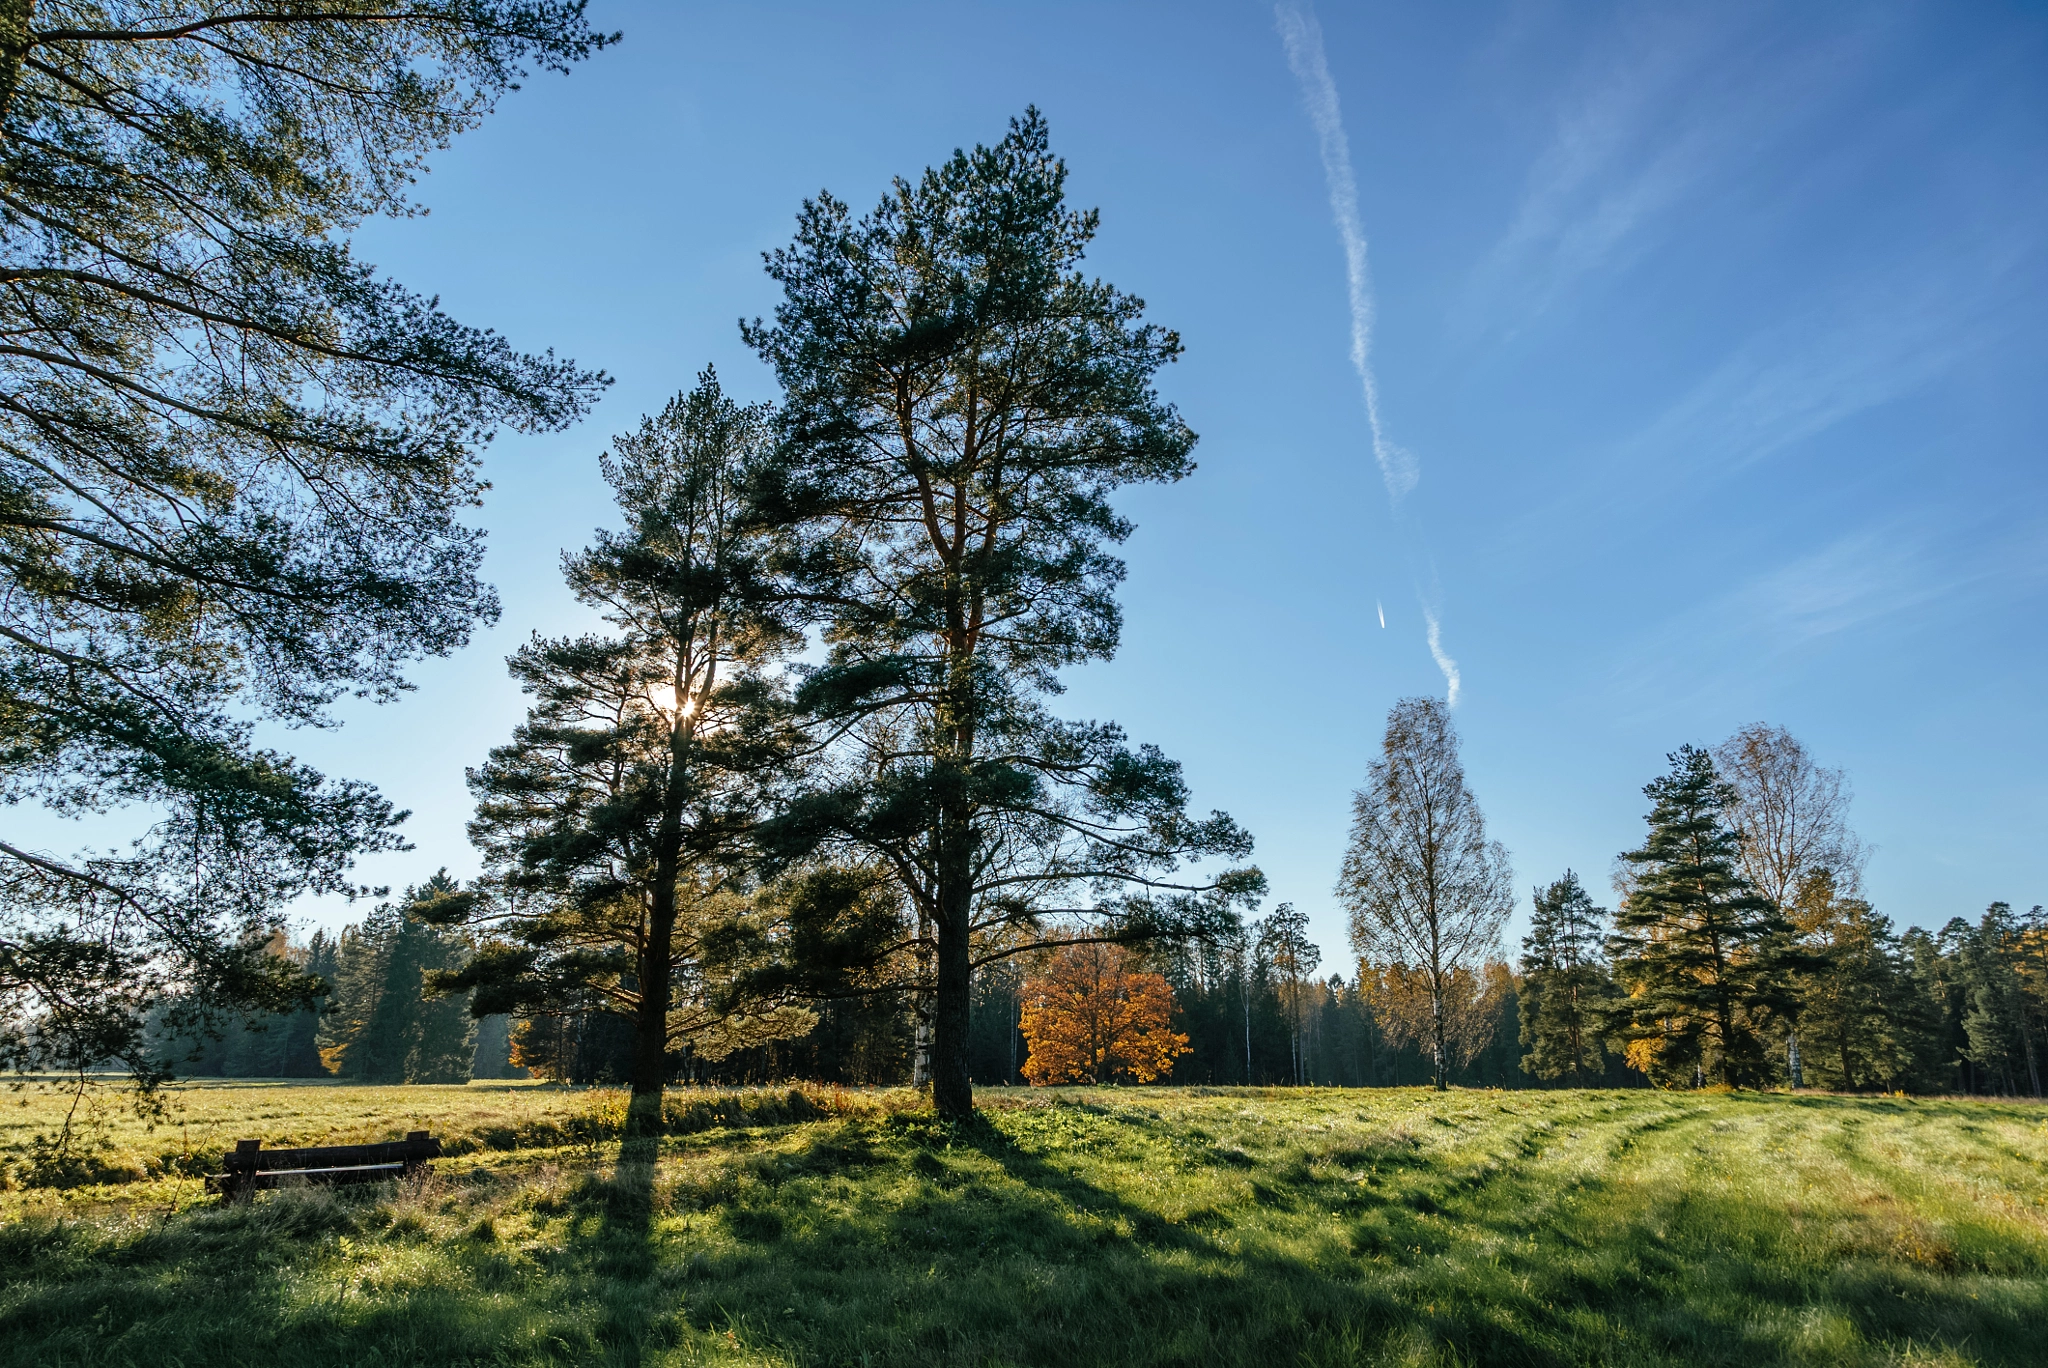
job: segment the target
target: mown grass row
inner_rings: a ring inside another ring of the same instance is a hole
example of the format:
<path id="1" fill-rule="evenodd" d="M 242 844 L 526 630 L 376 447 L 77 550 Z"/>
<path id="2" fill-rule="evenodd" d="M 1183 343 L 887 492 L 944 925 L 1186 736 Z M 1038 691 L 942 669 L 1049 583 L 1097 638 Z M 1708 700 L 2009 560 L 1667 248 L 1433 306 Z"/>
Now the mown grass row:
<path id="1" fill-rule="evenodd" d="M 0 1229 L 0 1363 L 350 1363 L 1209 1364 L 2037 1364 L 2048 1311 L 2048 1110 L 2012 1104 L 1632 1093 L 1064 1091 L 990 1095 L 984 1121 L 958 1128 L 903 1110 L 613 1142 L 596 1162 L 558 1151 L 476 1154 L 405 1190 L 282 1192 L 237 1209 L 109 1207 L 91 1220 L 33 1216 Z"/>

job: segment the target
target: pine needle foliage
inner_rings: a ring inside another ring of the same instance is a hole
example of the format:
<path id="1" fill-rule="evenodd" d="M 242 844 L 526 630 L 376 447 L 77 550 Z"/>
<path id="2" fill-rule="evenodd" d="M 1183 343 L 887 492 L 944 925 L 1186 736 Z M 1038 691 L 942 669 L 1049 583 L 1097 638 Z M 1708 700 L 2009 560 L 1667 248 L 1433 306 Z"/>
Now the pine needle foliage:
<path id="1" fill-rule="evenodd" d="M 1560 879 L 1534 890 L 1530 934 L 1523 939 L 1520 1036 L 1527 1050 L 1522 1067 L 1542 1079 L 1568 1078 L 1575 1088 L 1603 1075 L 1603 1031 L 1616 992 L 1601 951 L 1609 912 L 1595 905 L 1572 871 L 1568 869 Z"/>
<path id="2" fill-rule="evenodd" d="M 743 489 L 769 452 L 768 412 L 731 401 L 708 369 L 692 390 L 616 442 L 601 466 L 627 524 L 563 561 L 576 597 L 605 615 L 614 633 L 532 641 L 510 658 L 512 674 L 536 701 L 512 738 L 469 775 L 479 804 L 470 831 L 489 869 L 488 898 L 451 899 L 420 914 L 475 927 L 493 937 L 464 970 L 434 980 L 443 989 L 474 988 L 474 1011 L 558 1017 L 597 1009 L 632 1023 L 631 1081 L 637 1098 L 658 1097 L 684 1048 L 712 1057 L 810 1028 L 810 1014 L 781 1002 L 742 1008 L 724 1003 L 712 942 L 746 918 L 753 889 L 754 836 L 770 782 L 797 740 L 783 725 L 769 668 L 799 641 L 779 596 L 766 588 L 761 532 L 745 519 Z"/>
<path id="3" fill-rule="evenodd" d="M 1769 1076 L 1764 1046 L 1770 1024 L 1788 1020 L 1797 1007 L 1790 973 L 1805 962 L 1790 945 L 1792 927 L 1776 906 L 1758 893 L 1739 870 L 1741 838 L 1723 819 L 1736 797 L 1705 750 L 1686 745 L 1670 756 L 1671 771 L 1644 787 L 1653 803 L 1645 845 L 1621 856 L 1632 871 L 1632 889 L 1617 913 L 1607 948 L 1626 998 L 1615 1019 L 1630 1063 L 1660 1082 L 1690 1084 L 1704 1077 L 1728 1086 L 1755 1085 Z"/>
<path id="4" fill-rule="evenodd" d="M 478 122 L 530 67 L 562 70 L 604 45 L 575 4 L 533 0 L 292 0 L 263 6 L 12 0 L 0 7 L 0 606 L 0 800 L 75 816 L 138 807 L 157 823 L 132 850 L 66 856 L 0 840 L 0 991 L 5 1011 L 0 1058 L 29 1068 L 123 1061 L 145 1081 L 157 1076 L 139 1032 L 150 1005 L 172 994 L 201 1008 L 278 1011 L 307 1000 L 317 985 L 262 947 L 271 909 L 301 892 L 348 892 L 352 857 L 397 846 L 397 814 L 365 784 L 332 780 L 251 740 L 257 720 L 317 725 L 340 695 L 395 697 L 408 661 L 457 649 L 497 605 L 478 575 L 482 534 L 464 520 L 482 490 L 477 453 L 497 429 L 558 430 L 586 411 L 604 377 L 461 323 L 353 257 L 348 236 L 365 218 L 418 213 L 408 191 L 429 153 Z"/>
<path id="5" fill-rule="evenodd" d="M 1032 944 L 1055 922 L 1118 941 L 1221 934 L 1262 882 L 1254 870 L 1202 877 L 1189 862 L 1243 859 L 1251 841 L 1226 815 L 1191 816 L 1180 768 L 1152 746 L 1131 746 L 1116 724 L 1063 722 L 1045 707 L 1062 669 L 1114 653 L 1122 624 L 1114 592 L 1124 566 L 1110 551 L 1134 530 L 1111 502 L 1119 487 L 1185 478 L 1196 435 L 1154 389 L 1154 376 L 1182 350 L 1177 335 L 1143 320 L 1143 302 L 1079 270 L 1098 217 L 1066 206 L 1064 164 L 1050 152 L 1046 121 L 1030 109 L 995 146 L 979 146 L 894 187 L 862 218 L 828 195 L 803 205 L 794 243 L 768 255 L 768 273 L 784 290 L 773 320 L 744 330 L 784 389 L 777 460 L 761 483 L 760 515 L 791 530 L 782 564 L 823 632 L 829 659 L 806 680 L 796 700 L 833 754 L 778 824 L 784 859 L 883 864 L 902 886 L 906 925 L 873 943 L 876 958 L 898 955 L 909 938 L 929 1035 L 934 1102 L 949 1117 L 970 1113 L 969 1008 L 974 967 Z"/>

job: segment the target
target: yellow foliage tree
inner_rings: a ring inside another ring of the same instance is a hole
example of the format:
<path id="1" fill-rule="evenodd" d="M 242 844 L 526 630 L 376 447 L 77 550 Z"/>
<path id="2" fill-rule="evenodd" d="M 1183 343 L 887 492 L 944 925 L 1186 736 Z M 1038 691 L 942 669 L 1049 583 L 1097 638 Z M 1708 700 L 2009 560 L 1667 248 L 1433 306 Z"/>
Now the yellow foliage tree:
<path id="1" fill-rule="evenodd" d="M 1083 944 L 1059 947 L 1025 980 L 1020 1027 L 1030 1051 L 1022 1072 L 1035 1087 L 1060 1082 L 1131 1080 L 1148 1083 L 1167 1073 L 1175 1059 L 1190 1049 L 1187 1035 L 1172 1030 L 1173 992 L 1161 975 L 1134 970 L 1132 953 L 1120 946 Z"/>

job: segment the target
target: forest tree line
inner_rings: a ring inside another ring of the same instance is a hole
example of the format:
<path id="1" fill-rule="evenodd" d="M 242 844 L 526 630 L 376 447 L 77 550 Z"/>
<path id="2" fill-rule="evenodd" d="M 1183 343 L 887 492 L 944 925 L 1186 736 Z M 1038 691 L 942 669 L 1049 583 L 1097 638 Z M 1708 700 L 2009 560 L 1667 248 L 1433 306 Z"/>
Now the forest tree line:
<path id="1" fill-rule="evenodd" d="M 1807 1005 L 1798 1025 L 1800 1085 L 1824 1089 L 2037 1096 L 2040 1035 L 2048 1018 L 2048 913 L 1995 903 L 1978 918 L 1900 932 L 1866 904 L 1814 882 L 1793 918 L 1820 961 L 1800 989 Z M 360 923 L 294 946 L 279 935 L 270 952 L 296 957 L 331 986 L 316 1008 L 238 1020 L 226 1031 L 164 1040 L 192 1075 L 242 1077 L 333 1077 L 394 1084 L 534 1077 L 577 1083 L 623 1083 L 630 1065 L 630 1030 L 599 1010 L 545 1018 L 470 1017 L 461 998 L 424 996 L 424 973 L 459 965 L 472 949 L 456 934 L 411 920 L 389 903 Z M 1188 1041 L 1160 1083 L 1373 1087 L 1424 1084 L 1432 1078 L 1426 995 L 1389 967 L 1340 974 L 1293 973 L 1262 921 L 1227 942 L 1130 955 L 1131 968 L 1160 975 L 1171 989 L 1172 1027 Z M 1460 978 L 1450 1084 L 1464 1087 L 1649 1086 L 1611 1027 L 1623 993 L 1605 957 L 1573 957 L 1568 939 L 1585 934 L 1597 909 L 1570 873 L 1535 893 L 1534 923 L 1516 967 L 1497 959 Z M 916 1025 L 910 1003 L 823 1004 L 812 1032 L 690 1066 L 687 1076 L 704 1083 L 758 1083 L 798 1077 L 860 1086 L 910 1082 Z M 979 1085 L 1023 1085 L 1032 1048 L 1020 1027 L 1031 978 L 1028 959 L 991 967 L 975 978 L 970 1059 Z M 1789 1034 L 1775 1043 L 1768 1085 L 1793 1084 Z"/>

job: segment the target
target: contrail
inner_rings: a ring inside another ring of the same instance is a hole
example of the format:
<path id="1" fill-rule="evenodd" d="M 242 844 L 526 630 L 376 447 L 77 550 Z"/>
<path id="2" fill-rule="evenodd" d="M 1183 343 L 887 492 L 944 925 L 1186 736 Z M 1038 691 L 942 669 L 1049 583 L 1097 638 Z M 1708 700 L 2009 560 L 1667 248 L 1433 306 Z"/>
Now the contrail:
<path id="1" fill-rule="evenodd" d="M 1378 613 L 1379 624 L 1384 631 L 1386 624 L 1383 605 L 1380 601 L 1376 600 L 1376 609 Z"/>
<path id="2" fill-rule="evenodd" d="M 1338 97 L 1327 67 L 1320 28 L 1313 14 L 1284 0 L 1276 8 L 1276 20 L 1293 74 L 1301 85 L 1305 106 L 1317 133 L 1333 216 L 1345 251 L 1351 319 L 1351 359 L 1362 385 L 1373 450 L 1391 499 L 1397 502 L 1416 485 L 1420 471 L 1414 455 L 1386 438 L 1380 416 L 1378 393 L 1370 358 L 1374 308 L 1365 238 L 1359 216 L 1357 192 Z"/>
<path id="3" fill-rule="evenodd" d="M 1424 613 L 1427 625 L 1427 639 L 1431 654 L 1447 681 L 1447 707 L 1456 708 L 1461 688 L 1461 676 L 1456 662 L 1442 650 L 1440 622 L 1434 610 L 1424 607 Z"/>

